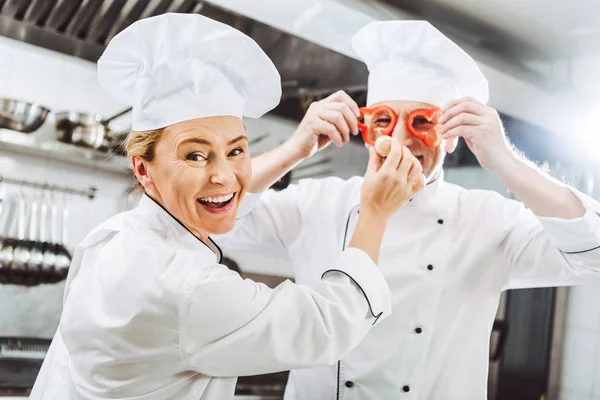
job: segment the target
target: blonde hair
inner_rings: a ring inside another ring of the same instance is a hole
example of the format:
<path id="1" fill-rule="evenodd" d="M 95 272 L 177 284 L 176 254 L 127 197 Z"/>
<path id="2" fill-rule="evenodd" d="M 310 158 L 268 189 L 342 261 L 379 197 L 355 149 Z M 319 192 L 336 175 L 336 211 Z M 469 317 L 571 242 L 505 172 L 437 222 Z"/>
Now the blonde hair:
<path id="1" fill-rule="evenodd" d="M 124 143 L 124 146 L 128 157 L 136 156 L 145 161 L 150 162 L 154 161 L 156 145 L 162 134 L 164 129 L 155 129 L 157 130 L 139 131 L 132 131 L 127 137 Z M 134 175 L 133 191 L 143 192 L 144 188 L 136 177 Z"/>

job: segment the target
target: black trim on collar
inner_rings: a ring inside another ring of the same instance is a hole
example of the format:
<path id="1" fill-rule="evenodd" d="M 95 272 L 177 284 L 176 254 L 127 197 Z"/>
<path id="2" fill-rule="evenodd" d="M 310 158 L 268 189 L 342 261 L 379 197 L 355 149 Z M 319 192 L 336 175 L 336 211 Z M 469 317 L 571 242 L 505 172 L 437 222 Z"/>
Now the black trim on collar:
<path id="1" fill-rule="evenodd" d="M 145 195 L 157 205 L 162 209 L 175 221 L 180 225 L 187 231 L 196 239 L 206 246 L 210 251 L 214 253 L 214 250 L 207 244 L 199 238 L 194 235 L 188 228 L 175 217 L 162 205 L 148 194 L 144 192 Z M 223 256 L 222 250 L 220 248 L 209 236 L 208 238 L 218 251 L 217 257 L 218 255 L 218 263 L 221 263 Z"/>

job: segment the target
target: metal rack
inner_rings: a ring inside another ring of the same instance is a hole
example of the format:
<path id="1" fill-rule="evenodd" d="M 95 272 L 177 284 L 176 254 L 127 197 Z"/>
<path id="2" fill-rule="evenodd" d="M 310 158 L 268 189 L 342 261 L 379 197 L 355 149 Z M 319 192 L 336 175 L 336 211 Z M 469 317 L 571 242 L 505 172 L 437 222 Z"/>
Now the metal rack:
<path id="1" fill-rule="evenodd" d="M 91 187 L 87 190 L 83 190 L 71 188 L 70 187 L 53 185 L 34 182 L 16 179 L 9 178 L 0 176 L 0 182 L 35 188 L 38 188 L 51 191 L 67 193 L 74 194 L 86 197 L 90 199 L 94 199 L 96 195 L 97 188 Z"/>

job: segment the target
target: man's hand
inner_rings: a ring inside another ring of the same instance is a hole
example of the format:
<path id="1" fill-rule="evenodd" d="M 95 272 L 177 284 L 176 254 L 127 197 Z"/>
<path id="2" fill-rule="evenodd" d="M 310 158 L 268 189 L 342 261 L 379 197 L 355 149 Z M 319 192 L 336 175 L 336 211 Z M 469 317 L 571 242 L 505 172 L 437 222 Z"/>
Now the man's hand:
<path id="1" fill-rule="evenodd" d="M 328 145 L 332 142 L 341 147 L 344 143 L 348 143 L 350 139 L 350 134 L 354 135 L 358 135 L 358 125 L 359 107 L 349 95 L 342 91 L 339 91 L 318 102 L 313 102 L 309 107 L 306 114 L 297 129 L 288 141 L 296 150 L 301 158 L 307 158 Z"/>
<path id="2" fill-rule="evenodd" d="M 384 218 L 386 222 L 396 211 L 407 203 L 413 196 L 425 187 L 425 178 L 422 172 L 422 166 L 406 146 L 402 145 L 397 139 L 392 138 L 390 152 L 386 158 L 381 157 L 372 146 L 368 146 L 369 152 L 369 161 L 365 175 L 361 192 L 361 214 L 368 214 Z"/>
<path id="3" fill-rule="evenodd" d="M 496 173 L 506 165 L 515 160 L 515 154 L 507 139 L 497 111 L 473 98 L 469 97 L 450 102 L 446 107 L 440 121 L 443 125 L 440 130 L 441 138 L 448 139 L 462 137 L 477 158 L 481 166 L 491 172 Z"/>

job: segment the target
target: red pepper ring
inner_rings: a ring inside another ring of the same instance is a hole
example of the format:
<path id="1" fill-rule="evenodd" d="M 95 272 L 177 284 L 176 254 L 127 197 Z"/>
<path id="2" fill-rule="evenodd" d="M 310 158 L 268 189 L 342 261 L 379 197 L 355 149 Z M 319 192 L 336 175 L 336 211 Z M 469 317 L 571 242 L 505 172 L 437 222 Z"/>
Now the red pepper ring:
<path id="1" fill-rule="evenodd" d="M 374 140 L 370 140 L 369 135 L 370 127 L 367 125 L 361 122 L 366 117 L 372 117 L 379 113 L 383 113 L 391 119 L 387 126 L 377 128 L 379 133 L 376 137 L 383 136 L 391 136 L 392 133 L 397 123 L 398 116 L 394 110 L 391 107 L 383 105 L 371 108 L 363 107 L 359 108 L 360 114 L 358 118 L 358 128 L 362 135 L 364 142 L 370 145 L 374 145 L 376 138 Z"/>
<path id="2" fill-rule="evenodd" d="M 432 109 L 420 110 L 413 111 L 406 120 L 406 125 L 409 132 L 414 136 L 422 140 L 425 145 L 430 148 L 434 148 L 438 146 L 441 140 L 439 132 L 440 124 L 437 122 L 442 115 L 442 111 L 436 107 Z"/>

